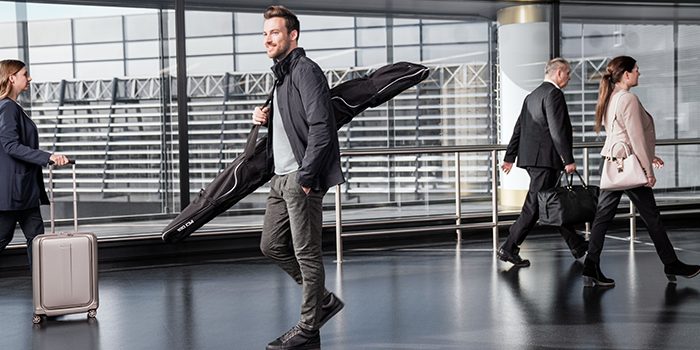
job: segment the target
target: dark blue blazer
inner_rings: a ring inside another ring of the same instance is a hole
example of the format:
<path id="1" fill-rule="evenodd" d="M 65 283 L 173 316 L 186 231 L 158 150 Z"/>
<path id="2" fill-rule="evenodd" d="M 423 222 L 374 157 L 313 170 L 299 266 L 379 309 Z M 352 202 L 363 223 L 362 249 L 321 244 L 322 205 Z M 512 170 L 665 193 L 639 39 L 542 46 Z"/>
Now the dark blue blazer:
<path id="1" fill-rule="evenodd" d="M 41 204 L 48 204 L 48 199 L 43 182 L 42 167 L 48 165 L 50 153 L 38 150 L 39 142 L 38 130 L 35 123 L 29 118 L 18 104 L 9 98 L 5 98 L 0 101 L 0 211 L 15 210 L 22 210 L 37 207 Z"/>

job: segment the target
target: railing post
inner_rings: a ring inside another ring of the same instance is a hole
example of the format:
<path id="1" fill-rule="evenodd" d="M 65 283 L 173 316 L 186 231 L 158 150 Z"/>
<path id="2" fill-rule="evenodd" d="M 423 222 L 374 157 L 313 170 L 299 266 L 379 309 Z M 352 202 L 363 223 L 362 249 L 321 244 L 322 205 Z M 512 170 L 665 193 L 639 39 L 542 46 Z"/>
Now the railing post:
<path id="1" fill-rule="evenodd" d="M 583 177 L 587 185 L 591 183 L 589 178 L 590 174 L 589 167 L 589 151 L 588 147 L 584 147 L 583 150 Z M 585 225 L 585 230 L 584 235 L 588 238 L 590 234 L 591 224 L 590 222 L 586 222 Z"/>
<path id="2" fill-rule="evenodd" d="M 462 238 L 461 221 L 462 216 L 461 215 L 462 211 L 461 204 L 461 171 L 460 152 L 455 152 L 455 204 L 456 224 L 457 244 L 461 243 Z"/>
<path id="3" fill-rule="evenodd" d="M 343 260 L 343 253 L 342 230 L 342 204 L 341 197 L 342 193 L 340 184 L 337 184 L 335 191 L 335 204 L 336 226 L 336 264 L 342 264 Z"/>
<path id="4" fill-rule="evenodd" d="M 630 210 L 629 214 L 630 214 L 629 220 L 630 234 L 630 244 L 634 244 L 634 242 L 636 239 L 636 211 L 634 203 L 630 200 Z"/>
<path id="5" fill-rule="evenodd" d="M 498 213 L 498 167 L 497 150 L 492 150 L 491 155 L 492 163 L 491 161 L 492 183 L 492 219 L 493 253 L 497 252 L 499 240 Z"/>

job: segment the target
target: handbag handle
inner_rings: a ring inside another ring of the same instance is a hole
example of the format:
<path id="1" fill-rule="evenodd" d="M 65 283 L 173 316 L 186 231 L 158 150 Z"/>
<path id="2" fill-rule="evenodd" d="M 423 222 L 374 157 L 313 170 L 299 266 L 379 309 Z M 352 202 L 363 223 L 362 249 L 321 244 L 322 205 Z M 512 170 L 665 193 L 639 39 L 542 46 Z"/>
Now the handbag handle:
<path id="1" fill-rule="evenodd" d="M 573 186 L 573 173 L 569 174 L 567 174 L 566 178 L 565 176 L 566 183 L 566 188 L 571 189 Z M 588 187 L 587 183 L 585 182 L 583 178 L 578 171 L 579 170 L 574 170 L 574 173 L 577 175 L 581 182 L 583 187 L 587 189 Z M 557 183 L 559 183 L 560 182 L 562 177 L 565 173 L 564 171 L 561 171 L 558 180 L 557 178 Z"/>
<path id="2" fill-rule="evenodd" d="M 608 158 L 611 160 L 616 157 L 613 156 L 613 151 L 615 147 L 616 146 L 620 144 L 622 145 L 625 151 L 625 155 L 623 159 L 629 157 L 631 153 L 629 147 L 626 143 L 622 141 L 618 141 L 613 144 L 610 149 Z"/>
<path id="3" fill-rule="evenodd" d="M 244 148 L 243 154 L 246 161 L 249 161 L 253 157 L 255 149 L 256 142 L 258 137 L 259 131 L 261 125 L 253 125 L 249 134 L 247 138 L 246 144 Z M 272 88 L 267 99 L 261 108 L 267 107 L 272 101 L 274 94 L 278 82 L 279 81 L 275 80 Z"/>

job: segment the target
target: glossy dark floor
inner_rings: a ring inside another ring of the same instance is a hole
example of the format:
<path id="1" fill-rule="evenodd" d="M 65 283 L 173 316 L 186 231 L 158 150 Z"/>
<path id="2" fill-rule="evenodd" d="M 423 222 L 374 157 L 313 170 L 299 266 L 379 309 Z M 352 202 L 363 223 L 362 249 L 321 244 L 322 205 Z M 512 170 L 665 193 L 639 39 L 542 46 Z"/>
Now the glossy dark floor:
<path id="1" fill-rule="evenodd" d="M 340 266 L 327 259 L 327 287 L 345 299 L 346 307 L 321 330 L 323 349 L 698 349 L 700 342 L 700 277 L 691 280 L 681 279 L 677 285 L 667 283 L 659 260 L 645 232 L 640 231 L 642 241 L 631 246 L 628 241 L 609 236 L 603 258 L 603 271 L 618 282 L 614 289 L 584 289 L 580 278 L 581 264 L 574 261 L 557 235 L 532 236 L 523 247 L 521 254 L 533 262 L 530 268 L 515 269 L 494 259 L 489 242 L 463 242 L 459 249 L 452 245 L 347 252 L 346 262 Z M 298 320 L 300 290 L 280 269 L 264 260 L 244 260 L 196 265 L 105 271 L 100 276 L 101 304 L 96 322 L 88 322 L 83 314 L 50 319 L 38 327 L 31 324 L 31 279 L 27 277 L 0 278 L 1 349 L 153 349 L 261 349 Z M 700 238 L 695 230 L 673 229 L 670 235 L 681 259 L 700 264 Z"/>

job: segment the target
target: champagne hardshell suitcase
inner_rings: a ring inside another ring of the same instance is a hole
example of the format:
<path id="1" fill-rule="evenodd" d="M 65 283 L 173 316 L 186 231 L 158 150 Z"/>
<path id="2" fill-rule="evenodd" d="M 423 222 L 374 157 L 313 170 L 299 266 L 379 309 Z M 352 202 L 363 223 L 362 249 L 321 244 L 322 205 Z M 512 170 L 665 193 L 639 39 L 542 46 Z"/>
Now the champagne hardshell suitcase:
<path id="1" fill-rule="evenodd" d="M 98 289 L 97 254 L 97 239 L 93 233 L 84 233 L 78 232 L 77 218 L 77 195 L 75 165 L 73 162 L 73 197 L 74 231 L 55 233 L 55 214 L 53 188 L 53 168 L 49 169 L 49 185 L 51 221 L 51 233 L 37 236 L 32 243 L 32 266 L 34 315 L 33 322 L 39 324 L 42 320 L 42 316 L 54 316 L 87 312 L 89 318 L 95 318 L 99 304 Z"/>

